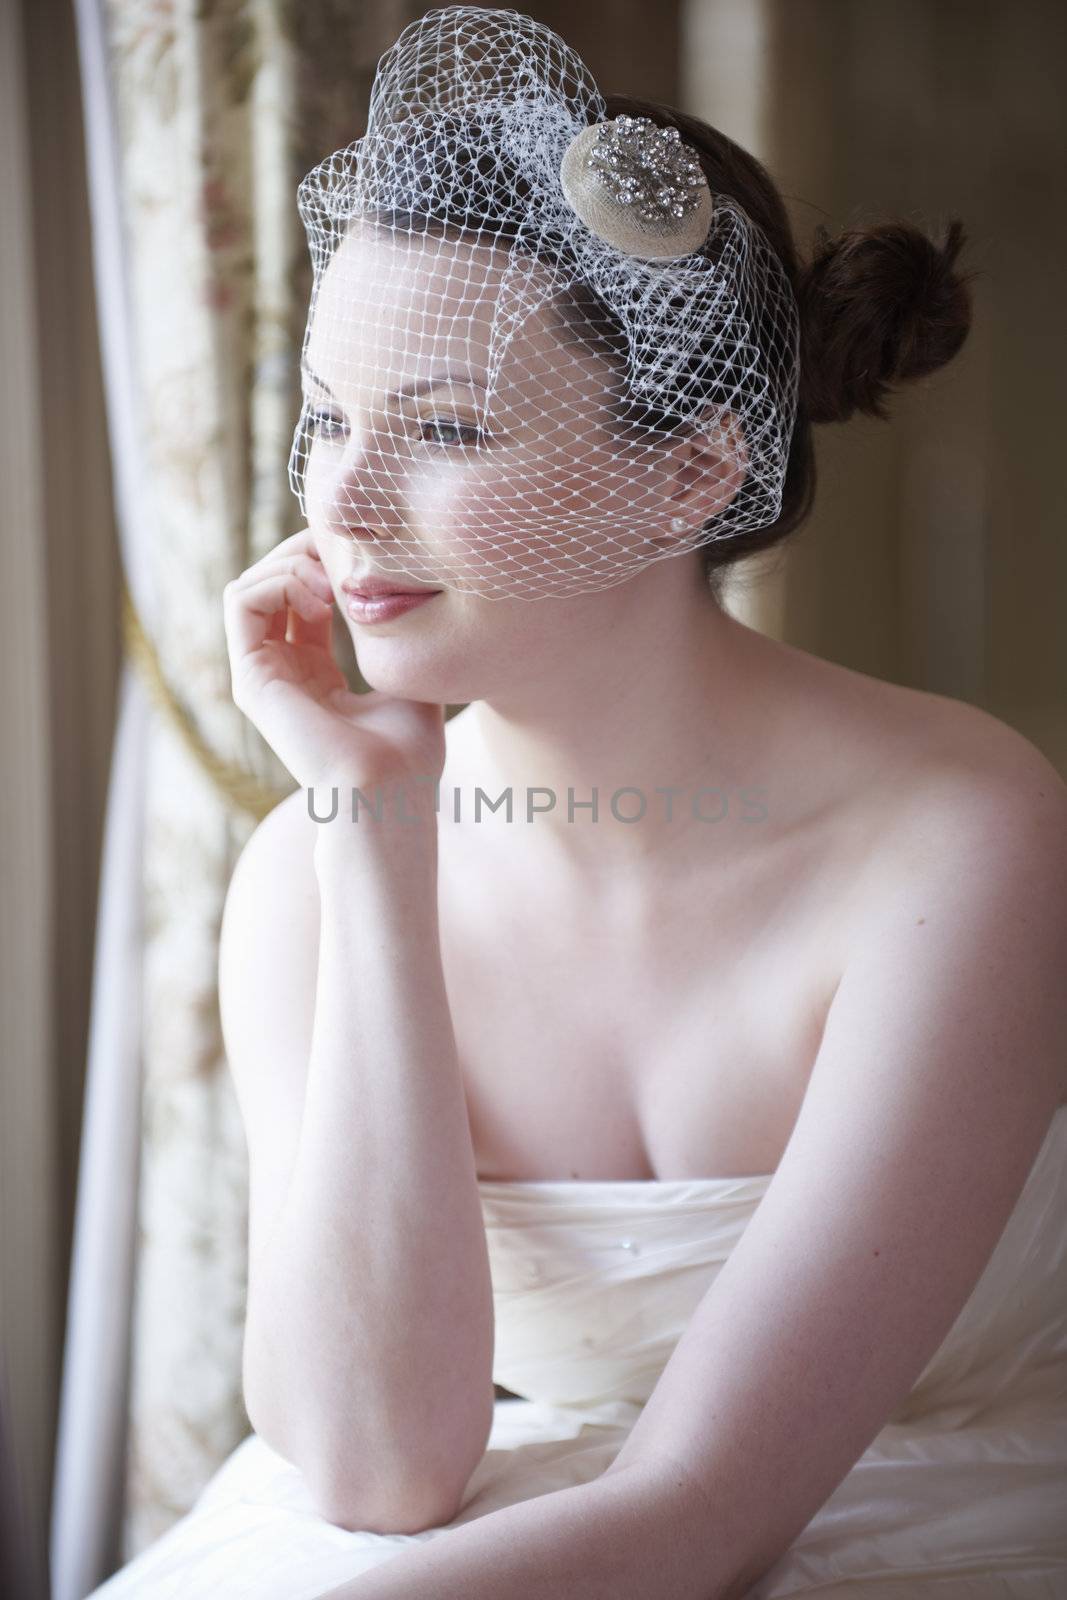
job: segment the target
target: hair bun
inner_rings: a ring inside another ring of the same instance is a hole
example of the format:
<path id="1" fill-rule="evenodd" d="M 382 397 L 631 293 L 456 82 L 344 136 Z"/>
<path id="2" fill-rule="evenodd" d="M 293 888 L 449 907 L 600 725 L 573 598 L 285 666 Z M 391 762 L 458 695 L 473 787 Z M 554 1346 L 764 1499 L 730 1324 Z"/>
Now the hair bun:
<path id="1" fill-rule="evenodd" d="M 816 231 L 813 259 L 801 270 L 797 291 L 801 315 L 801 398 L 813 423 L 847 421 L 857 410 L 886 420 L 884 398 L 892 384 L 923 377 L 950 361 L 961 348 L 971 325 L 972 305 L 967 277 L 954 271 L 956 259 L 966 239 L 961 221 L 951 221 L 941 246 L 908 222 L 892 222 L 846 230 L 833 240 L 821 225 Z"/>

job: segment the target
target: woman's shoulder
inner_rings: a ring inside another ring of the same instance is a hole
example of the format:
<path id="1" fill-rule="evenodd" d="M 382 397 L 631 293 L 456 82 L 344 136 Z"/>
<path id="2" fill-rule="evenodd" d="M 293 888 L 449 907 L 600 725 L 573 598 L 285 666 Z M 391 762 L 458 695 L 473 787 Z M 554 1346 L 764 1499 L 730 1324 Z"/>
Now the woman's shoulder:
<path id="1" fill-rule="evenodd" d="M 308 792 L 304 787 L 297 787 L 269 811 L 260 821 L 249 837 L 244 849 L 272 861 L 281 869 L 288 863 L 295 865 L 303 864 L 305 856 L 310 864 L 318 831 L 325 823 L 316 821 L 309 811 Z"/>
<path id="2" fill-rule="evenodd" d="M 1067 784 L 1049 757 L 1023 733 L 988 710 L 950 696 L 881 680 L 832 663 L 821 663 L 818 672 L 820 710 L 813 719 L 821 737 L 843 752 L 835 771 L 847 802 L 840 815 L 852 812 L 863 820 L 862 835 L 872 846 L 877 880 L 893 879 L 905 860 L 913 861 L 933 850 L 942 861 L 973 859 L 974 849 L 983 844 L 1007 861 L 1009 848 L 1031 850 L 1054 870 L 1058 861 L 1067 867 Z"/>
<path id="3" fill-rule="evenodd" d="M 814 713 L 805 730 L 828 751 L 836 747 L 842 753 L 841 770 L 853 778 L 863 769 L 883 782 L 899 774 L 901 794 L 933 794 L 941 783 L 985 793 L 1035 789 L 1061 800 L 1067 796 L 1067 786 L 1056 767 L 1041 749 L 1016 728 L 981 706 L 948 695 L 885 680 L 790 646 L 781 646 L 783 667 L 795 693 Z"/>
<path id="4" fill-rule="evenodd" d="M 306 788 L 297 788 L 269 811 L 256 825 L 242 848 L 232 876 L 228 899 L 241 907 L 249 903 L 262 913 L 271 904 L 290 930 L 297 931 L 301 939 L 310 930 L 317 931 L 320 912 L 318 886 L 314 861 L 314 847 L 318 829 L 325 824 L 316 823 L 309 813 Z"/>
<path id="5" fill-rule="evenodd" d="M 846 866 L 861 908 L 877 903 L 888 889 L 891 894 L 903 868 L 934 853 L 944 863 L 972 858 L 976 847 L 996 849 L 1002 860 L 1022 843 L 1053 867 L 1067 856 L 1067 785 L 1048 756 L 1017 729 L 982 707 L 946 695 L 884 680 L 784 645 L 777 652 L 784 730 L 774 765 L 792 795 L 802 791 L 811 797 L 798 813 L 811 824 L 820 849 L 817 859 Z"/>
<path id="6" fill-rule="evenodd" d="M 909 791 L 917 817 L 930 813 L 944 817 L 982 814 L 992 805 L 1015 810 L 1020 824 L 1044 813 L 1067 822 L 1067 784 L 1049 757 L 1019 730 L 983 707 L 945 695 L 898 685 L 887 685 L 887 711 L 898 730 L 899 749 L 909 758 Z"/>

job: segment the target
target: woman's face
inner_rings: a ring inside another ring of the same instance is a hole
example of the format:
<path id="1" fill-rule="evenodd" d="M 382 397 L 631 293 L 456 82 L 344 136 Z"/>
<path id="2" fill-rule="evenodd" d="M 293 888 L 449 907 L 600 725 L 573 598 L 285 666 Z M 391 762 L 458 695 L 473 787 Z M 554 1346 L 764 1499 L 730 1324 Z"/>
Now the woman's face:
<path id="1" fill-rule="evenodd" d="M 674 470 L 668 450 L 613 428 L 608 409 L 619 376 L 615 368 L 576 339 L 546 302 L 521 316 L 494 369 L 493 320 L 509 259 L 502 249 L 426 235 L 411 239 L 359 224 L 338 245 L 319 286 L 303 372 L 307 458 L 303 465 L 307 518 L 345 615 L 342 580 L 378 576 L 442 591 L 434 599 L 386 622 L 349 622 L 365 680 L 410 695 L 454 704 L 480 697 L 478 658 L 492 674 L 493 640 L 550 648 L 611 585 L 643 569 L 667 544 Z M 414 672 L 426 693 L 400 687 Z"/>

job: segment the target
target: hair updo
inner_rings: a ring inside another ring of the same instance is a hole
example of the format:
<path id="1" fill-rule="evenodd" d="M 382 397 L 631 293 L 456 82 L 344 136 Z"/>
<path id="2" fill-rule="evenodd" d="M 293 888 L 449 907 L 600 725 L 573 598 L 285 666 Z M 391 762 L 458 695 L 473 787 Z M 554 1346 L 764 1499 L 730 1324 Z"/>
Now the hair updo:
<path id="1" fill-rule="evenodd" d="M 712 193 L 729 193 L 761 229 L 785 268 L 797 298 L 801 329 L 798 409 L 788 457 L 780 514 L 773 523 L 701 547 L 708 582 L 719 596 L 727 569 L 740 559 L 778 544 L 805 522 L 813 506 L 816 478 L 812 425 L 846 421 L 857 411 L 886 420 L 885 398 L 892 385 L 926 376 L 951 360 L 961 348 L 971 325 L 970 275 L 956 272 L 956 260 L 966 240 L 961 221 L 952 220 L 940 245 L 907 221 L 891 221 L 847 229 L 835 239 L 818 226 L 811 261 L 800 262 L 783 200 L 765 168 L 747 151 L 709 124 L 659 103 L 620 96 L 606 96 L 606 116 L 641 115 L 664 127 L 674 126 L 697 154 Z M 757 342 L 773 339 L 773 329 L 755 331 Z"/>

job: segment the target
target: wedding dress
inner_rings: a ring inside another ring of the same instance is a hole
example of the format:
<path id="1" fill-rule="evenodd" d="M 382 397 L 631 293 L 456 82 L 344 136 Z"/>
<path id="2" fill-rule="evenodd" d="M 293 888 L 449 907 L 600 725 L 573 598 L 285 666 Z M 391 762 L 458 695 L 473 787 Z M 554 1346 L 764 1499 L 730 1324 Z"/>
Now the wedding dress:
<path id="1" fill-rule="evenodd" d="M 487 1451 L 467 1486 L 464 1506 L 451 1524 L 406 1535 L 344 1530 L 318 1515 L 298 1471 L 252 1433 L 230 1454 L 184 1517 L 94 1592 L 90 1600 L 305 1600 L 460 1524 L 517 1501 L 596 1478 L 611 1462 L 651 1392 L 689 1318 L 739 1239 L 770 1182 L 771 1175 L 685 1180 L 480 1182 L 493 1281 L 496 1324 L 494 1380 L 523 1399 L 498 1398 Z M 799 1596 L 862 1600 L 1067 1600 L 1067 1107 L 1059 1107 L 1001 1238 L 963 1310 L 902 1404 L 800 1536 L 750 1592 L 751 1600 Z"/>

